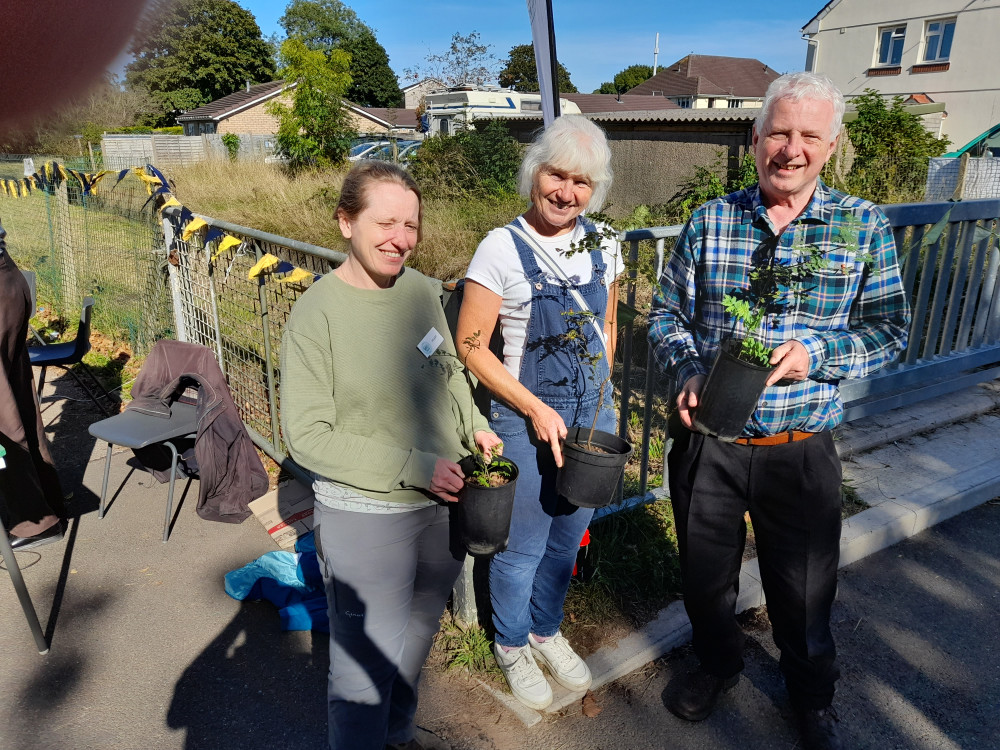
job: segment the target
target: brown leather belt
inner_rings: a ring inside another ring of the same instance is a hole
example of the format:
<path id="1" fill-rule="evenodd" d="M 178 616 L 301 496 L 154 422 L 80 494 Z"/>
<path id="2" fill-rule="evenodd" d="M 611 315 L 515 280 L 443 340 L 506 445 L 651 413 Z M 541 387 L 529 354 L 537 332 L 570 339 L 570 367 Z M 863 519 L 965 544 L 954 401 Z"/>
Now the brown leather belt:
<path id="1" fill-rule="evenodd" d="M 771 446 L 801 441 L 809 438 L 818 433 L 796 430 L 791 430 L 770 436 L 747 438 L 737 438 L 734 442 L 738 444 L 756 446 Z"/>

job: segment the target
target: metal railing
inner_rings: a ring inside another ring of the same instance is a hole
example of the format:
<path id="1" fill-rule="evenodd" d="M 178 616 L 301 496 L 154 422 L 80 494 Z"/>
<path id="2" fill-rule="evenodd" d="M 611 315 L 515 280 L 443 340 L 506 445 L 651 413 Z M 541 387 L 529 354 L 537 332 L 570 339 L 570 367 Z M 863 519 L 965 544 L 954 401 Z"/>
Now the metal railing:
<path id="1" fill-rule="evenodd" d="M 214 350 L 252 440 L 277 463 L 308 485 L 312 481 L 286 454 L 280 431 L 280 347 L 282 331 L 294 304 L 311 282 L 283 283 L 272 273 L 264 273 L 251 280 L 248 272 L 267 255 L 321 277 L 345 259 L 345 254 L 201 215 L 208 225 L 241 241 L 221 254 L 217 252 L 217 241 L 204 244 L 205 233 L 198 233 L 185 240 L 175 234 L 174 221 L 181 209 L 167 208 L 162 226 L 167 247 L 173 248 L 170 275 L 177 339 L 202 344 Z"/>

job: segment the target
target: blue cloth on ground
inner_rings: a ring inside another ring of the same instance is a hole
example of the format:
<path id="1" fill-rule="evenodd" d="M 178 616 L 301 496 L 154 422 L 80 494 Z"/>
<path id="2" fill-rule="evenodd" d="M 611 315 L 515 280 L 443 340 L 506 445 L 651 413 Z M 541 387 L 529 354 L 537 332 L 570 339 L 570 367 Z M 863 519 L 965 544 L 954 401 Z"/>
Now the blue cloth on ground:
<path id="1" fill-rule="evenodd" d="M 314 630 L 329 633 L 329 624 L 326 595 L 316 553 L 313 533 L 309 532 L 298 540 L 295 547 L 296 552 L 278 551 L 267 553 L 243 567 L 225 574 L 225 589 L 227 594 L 238 600 L 268 600 L 278 608 L 282 630 Z"/>

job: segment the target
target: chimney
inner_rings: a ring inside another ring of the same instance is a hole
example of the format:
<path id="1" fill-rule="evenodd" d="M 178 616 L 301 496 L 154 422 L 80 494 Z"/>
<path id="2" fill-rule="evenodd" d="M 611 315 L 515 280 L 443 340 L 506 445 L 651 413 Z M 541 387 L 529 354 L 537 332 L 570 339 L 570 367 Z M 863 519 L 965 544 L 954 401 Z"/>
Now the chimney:
<path id="1" fill-rule="evenodd" d="M 246 80 L 246 92 L 249 93 L 250 89 L 250 84 L 249 80 Z"/>

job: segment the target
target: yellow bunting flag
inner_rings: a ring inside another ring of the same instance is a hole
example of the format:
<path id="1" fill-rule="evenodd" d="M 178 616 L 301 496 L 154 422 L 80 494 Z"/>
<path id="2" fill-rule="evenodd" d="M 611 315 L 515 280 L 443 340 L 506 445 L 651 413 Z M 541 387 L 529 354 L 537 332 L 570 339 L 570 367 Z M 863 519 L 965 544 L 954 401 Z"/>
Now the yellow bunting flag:
<path id="1" fill-rule="evenodd" d="M 161 214 L 167 208 L 173 206 L 181 206 L 181 205 L 174 196 L 170 196 L 161 206 L 159 210 Z"/>
<path id="2" fill-rule="evenodd" d="M 272 270 L 281 262 L 278 258 L 268 253 L 263 256 L 248 272 L 248 279 L 253 280 L 262 274 Z"/>
<path id="3" fill-rule="evenodd" d="M 212 257 L 213 262 L 222 254 L 231 248 L 242 244 L 243 241 L 231 235 L 226 235 L 219 243 L 216 251 Z"/>
<path id="4" fill-rule="evenodd" d="M 188 242 L 193 234 L 199 230 L 207 226 L 207 222 L 203 219 L 195 217 L 189 222 L 183 230 L 182 235 L 182 240 Z"/>
<path id="5" fill-rule="evenodd" d="M 314 276 L 313 273 L 297 267 L 293 270 L 283 275 L 277 279 L 279 283 L 301 283 L 308 280 L 312 280 Z"/>

